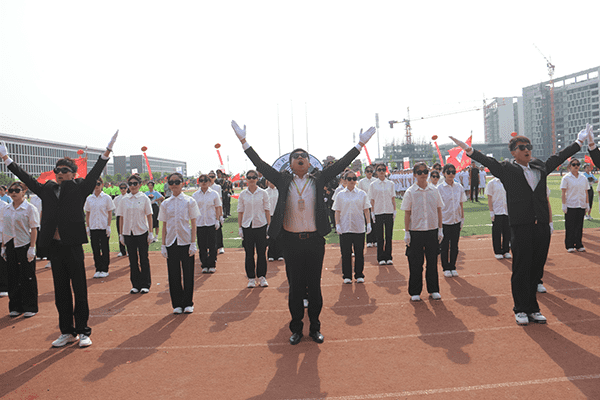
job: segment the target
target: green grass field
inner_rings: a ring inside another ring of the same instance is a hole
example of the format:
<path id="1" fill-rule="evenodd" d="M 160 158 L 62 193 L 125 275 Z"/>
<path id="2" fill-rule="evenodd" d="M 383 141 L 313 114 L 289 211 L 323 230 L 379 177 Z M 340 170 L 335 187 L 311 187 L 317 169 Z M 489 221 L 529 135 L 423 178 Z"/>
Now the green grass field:
<path id="1" fill-rule="evenodd" d="M 480 199 L 480 203 L 473 203 L 469 201 L 464 204 L 465 212 L 465 223 L 460 236 L 484 235 L 491 234 L 491 224 L 487 199 Z M 547 181 L 549 189 L 551 190 L 550 201 L 553 212 L 554 230 L 564 230 L 564 215 L 561 209 L 561 194 L 560 187 L 561 176 L 549 176 Z M 237 200 L 232 198 L 232 216 L 226 219 L 223 228 L 225 248 L 241 248 L 241 240 L 238 236 L 237 210 Z M 393 240 L 404 240 L 404 212 L 398 211 L 394 226 Z M 596 192 L 592 210 L 593 221 L 584 220 L 584 228 L 595 228 L 600 227 L 600 214 L 598 210 L 598 196 Z M 113 218 L 110 246 L 111 252 L 118 252 L 118 238 L 116 234 L 115 218 Z M 333 232 L 327 236 L 327 243 L 339 243 L 338 235 Z M 150 245 L 150 251 L 160 251 L 160 241 Z M 91 246 L 87 244 L 83 246 L 86 253 L 91 253 Z M 400 210 L 401 200 L 397 200 L 397 209 Z M 185 194 L 192 195 L 192 191 Z"/>

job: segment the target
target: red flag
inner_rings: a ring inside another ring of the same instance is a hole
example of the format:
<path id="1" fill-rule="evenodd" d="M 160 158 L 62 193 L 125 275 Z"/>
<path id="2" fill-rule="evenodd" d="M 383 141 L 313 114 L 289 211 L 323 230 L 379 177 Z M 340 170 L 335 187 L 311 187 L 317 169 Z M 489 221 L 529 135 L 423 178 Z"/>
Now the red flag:
<path id="1" fill-rule="evenodd" d="M 438 155 L 441 165 L 444 166 L 444 163 L 443 158 L 441 154 L 441 152 L 437 143 L 437 141 L 434 141 L 435 146 L 437 150 Z"/>
<path id="2" fill-rule="evenodd" d="M 456 167 L 457 171 L 461 171 L 467 167 L 471 164 L 471 159 L 466 155 L 466 151 L 459 147 L 455 147 L 447 151 L 451 156 L 447 159 L 447 163 L 451 163 Z M 472 134 L 465 143 L 469 146 L 471 146 L 472 138 Z"/>
<path id="3" fill-rule="evenodd" d="M 153 180 L 153 177 L 150 166 L 147 156 L 145 152 L 143 152 L 143 153 L 146 163 L 148 169 L 149 175 L 150 180 Z"/>
<path id="4" fill-rule="evenodd" d="M 233 177 L 232 177 L 231 181 L 234 182 L 236 182 L 240 180 L 240 174 L 238 173 Z"/>
<path id="5" fill-rule="evenodd" d="M 87 175 L 87 157 L 80 157 L 74 160 L 74 161 L 77 166 L 78 171 L 75 175 L 75 178 L 85 178 Z M 43 184 L 49 180 L 56 180 L 55 173 L 51 170 L 41 173 L 37 181 Z"/>
<path id="6" fill-rule="evenodd" d="M 355 174 L 357 177 L 360 177 L 361 175 L 360 171 L 356 171 Z"/>
<path id="7" fill-rule="evenodd" d="M 365 151 L 369 165 L 371 165 L 372 164 L 367 148 L 365 144 L 363 147 Z"/>
<path id="8" fill-rule="evenodd" d="M 585 163 L 592 164 L 592 160 L 590 156 L 589 155 L 585 155 L 584 160 Z"/>

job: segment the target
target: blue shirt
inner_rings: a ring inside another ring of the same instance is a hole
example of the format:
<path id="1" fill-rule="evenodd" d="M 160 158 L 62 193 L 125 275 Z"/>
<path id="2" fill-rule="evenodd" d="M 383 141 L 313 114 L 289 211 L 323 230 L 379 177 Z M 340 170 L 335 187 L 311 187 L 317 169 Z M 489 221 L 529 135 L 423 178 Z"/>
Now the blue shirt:
<path id="1" fill-rule="evenodd" d="M 4 195 L 0 197 L 0 201 L 1 200 L 9 204 L 12 203 L 12 199 L 6 194 L 4 194 Z"/>
<path id="2" fill-rule="evenodd" d="M 151 198 L 150 199 L 152 204 L 156 203 L 159 199 L 163 197 L 161 193 L 160 192 L 153 190 L 155 191 L 149 191 L 145 192 L 145 195 L 149 197 L 149 195 L 153 195 L 155 197 Z"/>

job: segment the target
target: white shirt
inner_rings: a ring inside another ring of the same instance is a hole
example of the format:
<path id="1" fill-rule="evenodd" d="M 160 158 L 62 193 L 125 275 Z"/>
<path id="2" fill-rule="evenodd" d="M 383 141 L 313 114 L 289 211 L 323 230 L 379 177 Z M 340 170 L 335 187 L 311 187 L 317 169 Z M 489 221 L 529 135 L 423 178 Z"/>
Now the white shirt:
<path id="1" fill-rule="evenodd" d="M 410 231 L 427 231 L 439 228 L 438 214 L 437 209 L 443 207 L 444 203 L 437 188 L 429 185 L 424 189 L 420 187 L 415 183 L 407 190 L 401 205 L 401 210 L 411 211 L 411 222 Z"/>
<path id="2" fill-rule="evenodd" d="M 34 195 L 31 195 L 29 201 L 31 204 L 35 206 L 39 213 L 40 219 L 41 222 L 42 204 L 42 200 L 36 194 L 32 194 Z M 1 229 L 0 231 L 1 233 Z"/>
<path id="3" fill-rule="evenodd" d="M 120 201 L 123 199 L 124 195 L 120 194 L 113 199 L 114 206 L 115 204 L 115 209 L 118 208 Z"/>
<path id="4" fill-rule="evenodd" d="M 221 200 L 222 200 L 222 190 L 221 186 L 215 183 L 213 183 L 210 187 L 213 191 L 217 192 L 218 195 Z"/>
<path id="5" fill-rule="evenodd" d="M 372 176 L 370 179 L 365 177 L 366 178 L 361 179 L 357 184 L 357 187 L 362 190 L 366 193 L 368 194 L 369 188 L 371 184 L 372 183 L 378 179 Z"/>
<path id="6" fill-rule="evenodd" d="M 487 172 L 486 174 L 485 170 L 480 170 L 479 173 L 480 182 L 479 185 L 480 188 L 483 187 L 485 188 L 486 184 L 486 180 Z"/>
<path id="7" fill-rule="evenodd" d="M 269 196 L 270 208 L 270 215 L 273 216 L 275 210 L 279 195 L 277 188 L 275 188 L 267 187 L 266 191 Z"/>
<path id="8" fill-rule="evenodd" d="M 341 183 L 336 189 L 333 194 L 332 197 L 332 199 L 334 202 L 337 196 L 341 191 L 345 189 L 345 188 Z"/>
<path id="9" fill-rule="evenodd" d="M 217 223 L 216 214 L 216 207 L 222 206 L 222 204 L 217 192 L 216 192 L 209 187 L 205 193 L 200 189 L 193 193 L 192 197 L 197 203 L 201 215 L 197 218 L 196 223 L 197 227 L 213 226 Z"/>
<path id="10" fill-rule="evenodd" d="M 492 196 L 492 209 L 495 215 L 508 215 L 507 209 L 507 205 L 506 192 L 502 183 L 498 178 L 493 178 L 487 185 L 485 191 L 485 196 Z"/>
<path id="11" fill-rule="evenodd" d="M 535 189 L 541 178 L 540 171 L 539 171 L 535 169 L 531 169 L 528 164 L 528 166 L 524 166 L 518 163 L 515 163 L 518 165 L 523 169 L 525 177 L 528 183 L 532 190 L 536 190 Z"/>
<path id="12" fill-rule="evenodd" d="M 375 215 L 387 214 L 391 214 L 396 210 L 391 200 L 395 201 L 395 196 L 394 183 L 387 179 L 384 180 L 378 179 L 372 183 L 369 189 L 369 200 L 374 200 L 373 207 L 373 211 Z"/>
<path id="13" fill-rule="evenodd" d="M 12 203 L 8 205 L 4 208 L 3 217 L 3 225 L 2 240 L 4 244 L 8 243 L 11 239 L 14 239 L 14 247 L 17 248 L 30 244 L 31 240 L 31 229 L 39 228 L 40 226 L 39 213 L 35 206 L 34 206 L 25 200 L 16 210 Z M 35 242 L 31 245 L 35 246 Z"/>
<path id="14" fill-rule="evenodd" d="M 465 191 L 470 190 L 469 178 L 469 174 L 467 170 L 464 170 L 460 172 L 461 183 Z"/>
<path id="15" fill-rule="evenodd" d="M 102 192 L 97 196 L 93 193 L 87 198 L 83 210 L 90 213 L 89 220 L 89 230 L 106 230 L 109 225 L 108 220 L 108 216 L 111 211 L 115 209 L 115 206 L 110 196 Z"/>
<path id="16" fill-rule="evenodd" d="M 587 178 L 580 172 L 576 178 L 571 172 L 562 177 L 560 189 L 566 189 L 566 203 L 567 208 L 580 208 L 587 209 L 587 201 L 588 196 L 587 192 L 589 185 Z"/>
<path id="17" fill-rule="evenodd" d="M 341 232 L 337 233 L 365 233 L 365 221 L 364 210 L 370 208 L 370 203 L 367 193 L 356 187 L 351 191 L 347 188 L 339 192 L 333 204 L 332 209 L 335 211 L 340 211 L 340 222 Z"/>
<path id="18" fill-rule="evenodd" d="M 243 212 L 242 222 L 241 223 L 243 228 L 259 228 L 265 226 L 267 222 L 265 211 L 270 211 L 270 205 L 269 196 L 266 190 L 257 187 L 253 194 L 248 189 L 244 189 L 240 194 L 238 200 L 237 213 Z"/>
<path id="19" fill-rule="evenodd" d="M 462 221 L 461 210 L 461 204 L 468 200 L 467 199 L 464 189 L 461 185 L 453 182 L 453 185 L 449 185 L 445 180 L 437 186 L 439 192 L 444 204 L 442 208 L 442 223 L 446 225 L 451 225 L 456 224 Z"/>
<path id="20" fill-rule="evenodd" d="M 134 195 L 130 193 L 125 195 L 119 203 L 119 206 L 116 211 L 116 215 L 122 217 L 123 225 L 123 229 L 121 233 L 128 236 L 130 235 L 137 236 L 144 234 L 149 231 L 147 216 L 153 214 L 150 199 L 143 193 L 140 191 Z"/>
<path id="21" fill-rule="evenodd" d="M 313 232 L 317 231 L 315 216 L 316 196 L 315 181 L 307 174 L 302 178 L 294 174 L 292 182 L 290 183 L 283 224 L 283 229 L 289 232 Z M 304 205 L 302 211 L 298 201 L 302 199 Z"/>
<path id="22" fill-rule="evenodd" d="M 184 246 L 192 243 L 192 235 L 190 221 L 197 219 L 200 215 L 197 203 L 192 197 L 186 195 L 182 192 L 177 196 L 173 195 L 161 203 L 158 220 L 167 223 L 167 232 L 165 240 L 165 246 L 171 246 L 177 239 L 177 246 Z"/>

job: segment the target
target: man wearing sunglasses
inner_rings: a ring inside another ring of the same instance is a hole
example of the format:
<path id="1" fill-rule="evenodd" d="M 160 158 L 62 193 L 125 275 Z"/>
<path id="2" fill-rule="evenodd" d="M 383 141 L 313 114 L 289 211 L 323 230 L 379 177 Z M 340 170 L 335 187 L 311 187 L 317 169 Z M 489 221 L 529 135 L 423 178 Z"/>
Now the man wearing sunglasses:
<path id="1" fill-rule="evenodd" d="M 292 173 L 278 171 L 262 160 L 246 140 L 246 128 L 240 128 L 236 122 L 232 120 L 232 127 L 249 158 L 263 175 L 277 187 L 279 196 L 274 214 L 268 232 L 269 237 L 276 240 L 281 234 L 281 245 L 283 249 L 289 288 L 288 304 L 292 320 L 289 326 L 291 331 L 290 344 L 295 345 L 299 343 L 303 335 L 303 324 L 304 310 L 303 299 L 308 292 L 308 313 L 310 321 L 310 336 L 316 343 L 322 343 L 324 338 L 320 331 L 319 317 L 323 303 L 320 284 L 325 248 L 325 237 L 331 230 L 325 200 L 325 184 L 338 175 L 357 157 L 364 146 L 376 131 L 374 127 L 359 135 L 361 141 L 343 157 L 322 171 L 309 173 L 310 162 L 308 153 L 302 149 L 296 149 L 291 152 L 289 162 Z"/>
<path id="2" fill-rule="evenodd" d="M 592 140 L 588 139 L 591 134 L 590 125 L 579 133 L 576 141 L 556 154 L 549 157 L 545 162 L 532 157 L 533 146 L 526 136 L 516 136 L 511 139 L 508 146 L 514 159 L 512 162 L 507 160 L 500 162 L 479 152 L 460 140 L 450 137 L 458 146 L 465 150 L 468 156 L 487 167 L 493 175 L 500 179 L 506 191 L 509 222 L 511 231 L 512 261 L 512 272 L 511 283 L 515 317 L 518 325 L 526 325 L 530 322 L 539 323 L 546 323 L 546 318 L 542 315 L 536 298 L 537 286 L 540 281 L 547 256 L 551 237 L 546 182 L 547 175 L 582 148 L 584 142 L 587 138 L 591 155 L 595 145 Z"/>
<path id="3" fill-rule="evenodd" d="M 7 149 L 4 143 L 0 144 L 0 155 L 10 171 L 26 184 L 28 188 L 42 199 L 43 209 L 40 233 L 40 244 L 49 248 L 55 295 L 55 302 L 59 316 L 59 327 L 62 334 L 51 344 L 55 347 L 61 347 L 78 339 L 80 348 L 92 345 L 90 337 L 91 329 L 88 325 L 89 312 L 84 257 L 82 244 L 88 242 L 86 231 L 83 207 L 86 199 L 94 190 L 96 183 L 108 161 L 111 152 L 118 135 L 118 130 L 110 140 L 105 151 L 85 178 L 76 178 L 77 166 L 71 158 L 64 158 L 57 161 L 54 169 L 56 181 L 50 180 L 42 184 L 24 170 L 8 156 Z"/>

